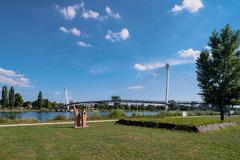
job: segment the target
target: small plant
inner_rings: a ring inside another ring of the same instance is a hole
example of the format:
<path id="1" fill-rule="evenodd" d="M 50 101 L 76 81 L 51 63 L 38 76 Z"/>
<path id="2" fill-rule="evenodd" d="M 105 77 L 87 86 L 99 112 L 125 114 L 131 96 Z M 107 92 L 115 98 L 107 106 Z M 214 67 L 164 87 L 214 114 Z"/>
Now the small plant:
<path id="1" fill-rule="evenodd" d="M 53 120 L 67 120 L 67 117 L 63 115 L 56 115 Z"/>
<path id="2" fill-rule="evenodd" d="M 141 117 L 141 115 L 139 113 L 135 112 L 134 112 L 131 117 Z"/>
<path id="3" fill-rule="evenodd" d="M 114 110 L 110 111 L 109 118 L 121 118 L 126 117 L 126 115 L 124 111 L 119 109 Z"/>

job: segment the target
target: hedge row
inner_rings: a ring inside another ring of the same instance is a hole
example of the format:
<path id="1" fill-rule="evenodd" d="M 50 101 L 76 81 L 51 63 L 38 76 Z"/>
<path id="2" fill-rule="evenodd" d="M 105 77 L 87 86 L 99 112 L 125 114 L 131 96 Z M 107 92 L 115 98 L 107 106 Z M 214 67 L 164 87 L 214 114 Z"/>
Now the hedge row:
<path id="1" fill-rule="evenodd" d="M 117 121 L 116 124 L 126 125 L 133 126 L 138 126 L 152 128 L 162 128 L 169 129 L 182 130 L 192 132 L 199 132 L 198 128 L 196 126 L 192 125 L 180 125 L 169 123 L 156 122 L 150 121 L 143 121 L 131 120 L 121 119 Z"/>

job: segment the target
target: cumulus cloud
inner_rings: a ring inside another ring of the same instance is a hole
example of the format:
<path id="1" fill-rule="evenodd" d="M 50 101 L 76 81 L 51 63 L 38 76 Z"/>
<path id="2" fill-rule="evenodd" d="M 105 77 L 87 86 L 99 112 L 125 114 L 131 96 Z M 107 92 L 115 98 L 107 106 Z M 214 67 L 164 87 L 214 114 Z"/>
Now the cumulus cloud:
<path id="1" fill-rule="evenodd" d="M 134 64 L 134 69 L 138 70 L 139 71 L 149 71 L 161 68 L 166 66 L 166 64 L 169 64 L 171 66 L 181 65 L 185 64 L 189 64 L 194 63 L 199 56 L 201 52 L 202 51 L 191 49 L 193 48 L 188 48 L 190 49 L 182 50 L 178 51 L 178 53 L 177 57 L 173 59 L 169 59 L 165 61 L 154 63 L 146 63 L 140 64 L 138 63 Z"/>
<path id="2" fill-rule="evenodd" d="M 198 58 L 201 52 L 202 51 L 196 50 L 192 50 L 194 49 L 190 48 L 186 50 L 180 50 L 178 53 L 180 57 L 185 58 L 193 58 L 195 60 Z"/>
<path id="3" fill-rule="evenodd" d="M 77 42 L 77 46 L 78 45 L 82 47 L 92 47 L 92 45 L 82 41 L 78 41 L 80 42 Z"/>
<path id="4" fill-rule="evenodd" d="M 63 32 L 68 33 L 68 30 L 64 27 L 62 26 L 58 29 Z"/>
<path id="5" fill-rule="evenodd" d="M 74 27 L 75 28 L 68 29 L 62 26 L 58 29 L 61 31 L 65 33 L 70 33 L 76 36 L 80 36 L 81 35 L 81 31 L 78 29 Z"/>
<path id="6" fill-rule="evenodd" d="M 80 30 L 77 29 L 77 28 L 73 28 L 70 30 L 72 34 L 76 36 L 80 36 L 81 33 Z"/>
<path id="7" fill-rule="evenodd" d="M 32 86 L 30 84 L 30 80 L 23 75 L 24 74 L 19 74 L 12 70 L 10 70 L 4 69 L 0 67 L 0 82 L 4 84 L 16 85 L 17 86 L 24 87 L 28 87 Z"/>
<path id="8" fill-rule="evenodd" d="M 185 10 L 189 11 L 191 13 L 197 12 L 202 8 L 204 7 L 204 3 L 203 5 L 202 0 L 183 0 L 182 4 L 181 5 L 177 5 L 177 4 L 173 7 L 171 11 L 174 13 L 177 13 L 182 11 Z"/>
<path id="9" fill-rule="evenodd" d="M 102 16 L 101 16 L 99 12 L 91 10 L 88 10 L 84 8 L 83 7 L 82 16 L 84 19 L 92 19 L 101 21 L 107 18 L 108 17 Z"/>
<path id="10" fill-rule="evenodd" d="M 120 32 L 112 32 L 110 29 L 105 36 L 105 39 L 113 42 L 122 40 L 126 40 L 130 37 L 129 33 L 130 34 L 127 28 L 122 29 Z"/>
<path id="11" fill-rule="evenodd" d="M 137 90 L 145 88 L 141 85 L 133 85 L 126 88 L 129 90 Z"/>
<path id="12" fill-rule="evenodd" d="M 81 8 L 81 5 L 75 5 L 64 7 L 61 8 L 61 7 L 57 5 L 56 7 L 58 11 L 66 20 L 70 20 L 74 19 L 77 13 L 77 10 Z"/>
<path id="13" fill-rule="evenodd" d="M 107 7 L 106 5 L 105 10 L 108 15 L 108 16 L 112 17 L 116 19 L 120 19 L 121 17 L 119 13 L 117 12 L 113 12 L 111 8 L 108 6 Z"/>
<path id="14" fill-rule="evenodd" d="M 152 63 L 150 64 L 135 64 L 134 67 L 136 70 L 143 71 L 147 71 L 152 70 L 163 67 L 166 65 L 162 63 Z"/>
<path id="15" fill-rule="evenodd" d="M 180 65 L 193 63 L 195 61 L 191 59 L 170 59 L 170 60 L 163 62 L 156 63 L 140 64 L 136 63 L 138 64 L 134 64 L 134 69 L 138 70 L 139 71 L 149 71 L 158 69 L 166 66 L 166 64 L 169 64 L 171 66 Z"/>

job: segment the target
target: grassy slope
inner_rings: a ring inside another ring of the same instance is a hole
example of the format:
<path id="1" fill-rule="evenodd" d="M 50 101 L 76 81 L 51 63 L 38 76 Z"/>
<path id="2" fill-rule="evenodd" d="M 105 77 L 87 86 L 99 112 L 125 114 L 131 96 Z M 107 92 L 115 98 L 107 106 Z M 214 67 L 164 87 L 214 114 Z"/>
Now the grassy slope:
<path id="1" fill-rule="evenodd" d="M 148 117 L 130 118 L 125 118 L 129 120 L 144 121 L 149 121 L 166 123 L 170 123 L 182 125 L 197 125 L 195 126 L 210 124 L 219 123 L 223 123 L 220 120 L 219 116 L 209 116 L 201 117 L 195 116 L 197 117 L 167 117 L 163 118 L 153 117 Z M 240 116 L 232 116 L 230 117 L 225 117 L 225 121 L 223 122 L 230 122 L 234 121 L 236 122 L 240 122 Z"/>
<path id="2" fill-rule="evenodd" d="M 219 131 L 211 132 L 203 134 L 199 134 L 161 129 L 155 129 L 117 125 L 113 123 L 101 123 L 97 124 L 91 124 L 90 128 L 84 129 L 74 129 L 69 125 L 42 126 L 32 127 L 0 128 L 0 159 L 87 159 L 121 159 L 123 160 L 136 159 L 203 159 L 219 160 L 224 159 L 238 159 L 240 156 L 240 127 L 235 127 Z"/>

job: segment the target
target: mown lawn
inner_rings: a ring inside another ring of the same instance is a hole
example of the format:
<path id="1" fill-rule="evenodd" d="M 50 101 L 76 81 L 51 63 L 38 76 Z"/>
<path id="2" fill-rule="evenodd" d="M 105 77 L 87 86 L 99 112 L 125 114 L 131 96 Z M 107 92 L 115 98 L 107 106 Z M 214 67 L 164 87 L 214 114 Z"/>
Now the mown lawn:
<path id="1" fill-rule="evenodd" d="M 92 159 L 101 159 L 105 160 L 114 159 L 130 160 L 135 159 L 157 159 L 155 160 L 164 159 L 162 160 L 171 159 L 202 159 L 219 160 L 234 159 L 238 160 L 240 156 L 240 127 L 234 127 L 222 130 L 200 134 L 162 129 L 155 129 L 130 126 L 116 125 L 113 123 L 105 122 L 107 123 L 91 123 L 89 128 L 83 129 L 74 129 L 69 125 L 40 126 L 7 128 L 0 128 L 0 159 L 40 159 L 47 160 L 72 159 L 83 159 L 87 160 Z"/>
<path id="2" fill-rule="evenodd" d="M 224 121 L 220 121 L 220 116 L 195 116 L 191 117 L 163 117 L 165 118 L 159 117 L 147 117 L 129 118 L 125 118 L 126 120 L 139 121 L 148 121 L 160 123 L 168 123 L 180 125 L 193 125 L 198 126 L 202 125 L 213 124 L 227 122 L 236 122 L 240 124 L 240 116 L 230 116 L 232 117 L 225 116 L 225 120 Z"/>

